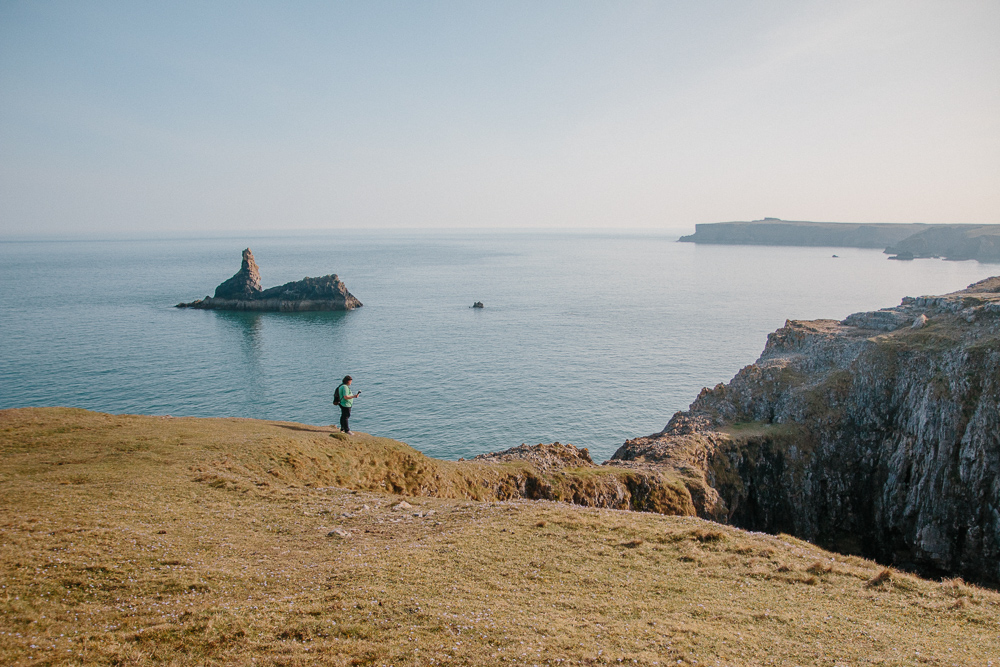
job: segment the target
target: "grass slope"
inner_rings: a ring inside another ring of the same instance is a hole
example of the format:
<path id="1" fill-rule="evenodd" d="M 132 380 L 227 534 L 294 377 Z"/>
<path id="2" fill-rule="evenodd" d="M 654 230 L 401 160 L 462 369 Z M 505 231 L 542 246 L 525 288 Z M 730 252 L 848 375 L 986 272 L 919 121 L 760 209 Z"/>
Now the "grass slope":
<path id="1" fill-rule="evenodd" d="M 0 664 L 9 665 L 289 665 L 686 664 L 709 665 L 1000 665 L 1000 595 L 953 580 L 932 583 L 860 559 L 832 554 L 790 537 L 753 534 L 692 518 L 581 507 L 553 502 L 467 500 L 485 485 L 483 466 L 431 460 L 400 443 L 366 436 L 330 437 L 333 429 L 274 422 L 112 416 L 63 408 L 0 411 Z M 391 490 L 425 494 L 405 497 L 411 508 L 395 509 L 402 498 Z"/>

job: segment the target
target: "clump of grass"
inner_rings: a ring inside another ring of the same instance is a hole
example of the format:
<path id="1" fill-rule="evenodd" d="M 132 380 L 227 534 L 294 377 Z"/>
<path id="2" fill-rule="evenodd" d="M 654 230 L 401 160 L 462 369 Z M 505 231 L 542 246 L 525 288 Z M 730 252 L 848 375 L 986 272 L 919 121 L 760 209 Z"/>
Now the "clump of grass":
<path id="1" fill-rule="evenodd" d="M 827 563 L 823 563 L 822 561 L 816 561 L 807 568 L 807 572 L 814 575 L 821 575 L 830 573 L 833 569 L 833 566 Z"/>
<path id="2" fill-rule="evenodd" d="M 867 581 L 866 586 L 868 588 L 872 588 L 883 587 L 892 583 L 893 581 L 893 574 L 891 570 L 887 568 L 883 568 L 873 577 Z"/>
<path id="3" fill-rule="evenodd" d="M 960 598 L 969 594 L 969 588 L 961 577 L 955 578 L 947 578 L 942 580 L 942 589 L 949 595 L 953 597 Z"/>
<path id="4" fill-rule="evenodd" d="M 544 520 L 540 520 L 535 523 L 535 527 L 542 528 L 546 527 L 548 523 Z"/>
<path id="5" fill-rule="evenodd" d="M 725 538 L 725 534 L 723 531 L 715 529 L 699 529 L 692 532 L 691 535 L 696 541 L 703 543 L 714 543 L 723 541 Z"/>
<path id="6" fill-rule="evenodd" d="M 946 595 L 955 599 L 949 607 L 953 609 L 963 609 L 970 604 L 975 603 L 976 599 L 976 588 L 965 583 L 962 578 L 952 578 L 942 580 L 942 589 Z"/>

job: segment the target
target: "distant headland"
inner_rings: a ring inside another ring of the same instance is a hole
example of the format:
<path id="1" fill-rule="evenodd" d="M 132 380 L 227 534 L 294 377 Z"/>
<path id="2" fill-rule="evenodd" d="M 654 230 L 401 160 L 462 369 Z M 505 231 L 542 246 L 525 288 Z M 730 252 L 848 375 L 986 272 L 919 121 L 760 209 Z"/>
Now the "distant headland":
<path id="1" fill-rule="evenodd" d="M 951 260 L 975 259 L 981 262 L 1000 262 L 1000 225 L 864 223 L 851 223 L 787 221 L 776 218 L 765 218 L 761 220 L 697 224 L 695 234 L 681 237 L 678 241 L 709 244 L 811 246 L 881 248 L 894 259 L 907 259 L 935 257 Z"/>
<path id="2" fill-rule="evenodd" d="M 316 278 L 307 278 L 264 290 L 261 286 L 260 272 L 251 251 L 248 247 L 243 252 L 242 267 L 237 273 L 216 288 L 214 296 L 191 302 L 177 304 L 177 308 L 216 309 L 224 310 L 292 312 L 301 311 L 329 311 L 350 310 L 364 305 L 349 292 L 343 282 L 334 274 Z"/>

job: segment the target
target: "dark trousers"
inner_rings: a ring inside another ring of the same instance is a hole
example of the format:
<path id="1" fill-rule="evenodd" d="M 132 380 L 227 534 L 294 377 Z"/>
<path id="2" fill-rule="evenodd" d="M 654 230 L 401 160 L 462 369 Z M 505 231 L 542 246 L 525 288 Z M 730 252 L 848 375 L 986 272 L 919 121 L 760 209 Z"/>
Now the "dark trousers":
<path id="1" fill-rule="evenodd" d="M 340 424 L 342 432 L 349 432 L 349 419 L 351 412 L 351 407 L 340 406 L 341 408 L 341 413 Z"/>

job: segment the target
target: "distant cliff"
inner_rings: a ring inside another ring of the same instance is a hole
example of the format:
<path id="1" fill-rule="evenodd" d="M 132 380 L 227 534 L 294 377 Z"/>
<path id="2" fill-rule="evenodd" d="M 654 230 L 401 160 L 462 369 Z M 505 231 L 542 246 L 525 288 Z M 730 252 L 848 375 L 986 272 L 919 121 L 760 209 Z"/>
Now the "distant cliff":
<path id="1" fill-rule="evenodd" d="M 906 298 L 900 306 L 851 316 L 842 321 L 789 322 L 771 335 L 759 360 L 738 373 L 731 383 L 704 390 L 686 412 L 676 413 L 662 433 L 627 441 L 608 463 L 638 469 L 664 468 L 685 473 L 699 515 L 754 530 L 789 533 L 843 552 L 858 554 L 932 575 L 956 575 L 991 585 L 1000 585 L 1000 280 L 998 276 L 945 296 Z"/>
<path id="2" fill-rule="evenodd" d="M 1000 225 L 935 225 L 902 240 L 886 248 L 885 253 L 893 253 L 903 257 L 942 257 L 952 260 L 975 259 L 982 262 L 1000 262 Z"/>
<path id="3" fill-rule="evenodd" d="M 261 286 L 260 273 L 251 251 L 248 247 L 243 252 L 242 267 L 236 274 L 216 287 L 214 297 L 208 297 L 188 303 L 177 303 L 178 308 L 214 309 L 252 311 L 279 311 L 284 312 L 334 310 L 348 310 L 363 306 L 361 302 L 350 293 L 336 275 L 329 275 L 317 278 L 307 278 L 264 290 Z"/>
<path id="4" fill-rule="evenodd" d="M 678 241 L 709 244 L 813 246 L 884 248 L 886 253 L 896 254 L 898 259 L 909 259 L 921 257 L 941 257 L 955 260 L 974 259 L 984 262 L 1000 262 L 1000 225 L 942 225 L 875 223 L 835 223 L 779 220 L 771 217 L 763 220 L 697 224 L 695 234 L 681 237 Z"/>

